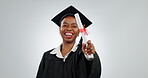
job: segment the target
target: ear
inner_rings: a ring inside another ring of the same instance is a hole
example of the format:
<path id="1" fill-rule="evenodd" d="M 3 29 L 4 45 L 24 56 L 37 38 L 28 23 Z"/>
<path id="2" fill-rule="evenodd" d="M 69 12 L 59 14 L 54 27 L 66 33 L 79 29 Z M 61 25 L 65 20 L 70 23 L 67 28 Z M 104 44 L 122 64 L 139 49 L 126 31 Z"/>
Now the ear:
<path id="1" fill-rule="evenodd" d="M 59 27 L 59 35 L 60 33 L 61 27 Z"/>

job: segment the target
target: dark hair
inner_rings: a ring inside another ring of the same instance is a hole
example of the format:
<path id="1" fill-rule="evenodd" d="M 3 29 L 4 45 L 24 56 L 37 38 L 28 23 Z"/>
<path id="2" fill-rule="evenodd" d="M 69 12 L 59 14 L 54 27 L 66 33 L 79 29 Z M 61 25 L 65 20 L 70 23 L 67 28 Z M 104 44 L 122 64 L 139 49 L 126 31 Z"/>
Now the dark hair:
<path id="1" fill-rule="evenodd" d="M 67 13 L 69 14 L 65 14 L 61 19 L 60 18 L 59 25 L 61 25 L 61 21 L 66 17 L 70 16 L 75 18 L 74 14 L 71 13 Z"/>

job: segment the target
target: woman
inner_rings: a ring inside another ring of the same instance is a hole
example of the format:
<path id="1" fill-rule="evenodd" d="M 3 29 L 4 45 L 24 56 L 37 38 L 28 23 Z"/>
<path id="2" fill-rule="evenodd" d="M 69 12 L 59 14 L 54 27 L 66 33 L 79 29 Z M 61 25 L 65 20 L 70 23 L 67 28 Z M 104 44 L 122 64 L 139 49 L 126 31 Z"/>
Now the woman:
<path id="1" fill-rule="evenodd" d="M 101 66 L 99 58 L 95 50 L 95 48 L 93 44 L 92 44 L 90 40 L 86 42 L 88 43 L 86 44 L 82 44 L 82 38 L 79 43 L 80 44 L 76 44 L 76 39 L 79 34 L 80 31 L 79 31 L 74 15 L 75 13 L 79 13 L 83 24 L 85 24 L 85 27 L 89 26 L 91 23 L 86 17 L 75 8 L 72 6 L 70 6 L 53 18 L 52 21 L 56 23 L 59 27 L 60 34 L 63 40 L 62 44 L 58 47 L 48 51 L 44 53 L 43 58 L 42 58 L 36 78 L 100 78 L 101 72 Z M 85 56 L 92 54 L 93 54 L 94 58 L 92 59 L 91 59 Z"/>

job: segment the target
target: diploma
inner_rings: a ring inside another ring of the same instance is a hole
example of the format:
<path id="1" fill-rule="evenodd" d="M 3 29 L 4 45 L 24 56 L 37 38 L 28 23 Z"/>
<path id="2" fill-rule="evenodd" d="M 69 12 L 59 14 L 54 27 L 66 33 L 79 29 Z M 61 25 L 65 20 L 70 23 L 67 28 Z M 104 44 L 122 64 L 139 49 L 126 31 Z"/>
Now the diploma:
<path id="1" fill-rule="evenodd" d="M 80 21 L 80 17 L 78 13 L 76 13 L 75 16 L 76 22 L 78 26 L 78 27 L 80 30 L 81 35 L 83 40 L 83 44 L 84 42 L 86 45 L 87 41 L 87 35 L 88 35 L 86 31 L 86 30 L 82 24 L 81 19 Z M 91 59 L 95 58 L 93 56 L 93 54 L 89 54 L 91 55 L 86 55 L 87 58 Z"/>

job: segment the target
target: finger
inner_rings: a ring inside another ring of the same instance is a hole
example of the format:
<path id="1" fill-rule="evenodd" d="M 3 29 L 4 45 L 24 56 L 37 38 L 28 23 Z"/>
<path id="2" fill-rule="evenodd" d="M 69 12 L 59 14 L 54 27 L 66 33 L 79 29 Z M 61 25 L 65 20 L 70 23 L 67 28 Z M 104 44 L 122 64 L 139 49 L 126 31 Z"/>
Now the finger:
<path id="1" fill-rule="evenodd" d="M 88 45 L 91 44 L 91 40 L 88 40 L 87 43 Z"/>
<path id="2" fill-rule="evenodd" d="M 91 42 L 90 47 L 87 51 L 88 54 L 94 54 L 95 52 L 95 48 L 93 44 Z"/>
<path id="3" fill-rule="evenodd" d="M 93 48 L 92 51 L 89 53 L 94 54 L 95 52 L 95 50 Z"/>
<path id="4" fill-rule="evenodd" d="M 87 43 L 91 43 L 91 40 L 88 40 Z"/>
<path id="5" fill-rule="evenodd" d="M 96 53 L 95 52 L 95 50 L 92 50 L 87 52 L 88 54 L 88 55 Z"/>
<path id="6" fill-rule="evenodd" d="M 88 53 L 92 52 L 91 51 L 90 47 L 91 49 L 91 41 L 89 40 L 87 41 L 86 50 L 84 50 Z"/>
<path id="7" fill-rule="evenodd" d="M 92 43 L 91 45 L 92 53 L 93 55 L 96 51 L 95 47 Z"/>
<path id="8" fill-rule="evenodd" d="M 91 42 L 91 49 L 95 51 L 95 47 Z"/>
<path id="9" fill-rule="evenodd" d="M 90 49 L 91 47 L 91 43 L 89 43 L 86 45 L 86 49 Z"/>
<path id="10" fill-rule="evenodd" d="M 93 49 L 94 48 L 89 47 L 91 48 L 87 48 L 87 53 L 91 53 Z"/>
<path id="11" fill-rule="evenodd" d="M 87 48 L 90 48 L 92 43 L 91 44 L 91 40 L 88 40 L 87 43 Z"/>
<path id="12" fill-rule="evenodd" d="M 85 51 L 86 47 L 86 44 L 82 43 L 82 51 L 85 52 L 87 51 Z"/>
<path id="13" fill-rule="evenodd" d="M 89 50 L 90 49 L 94 49 L 94 47 L 92 43 L 89 43 L 89 46 L 88 44 L 86 48 Z"/>

